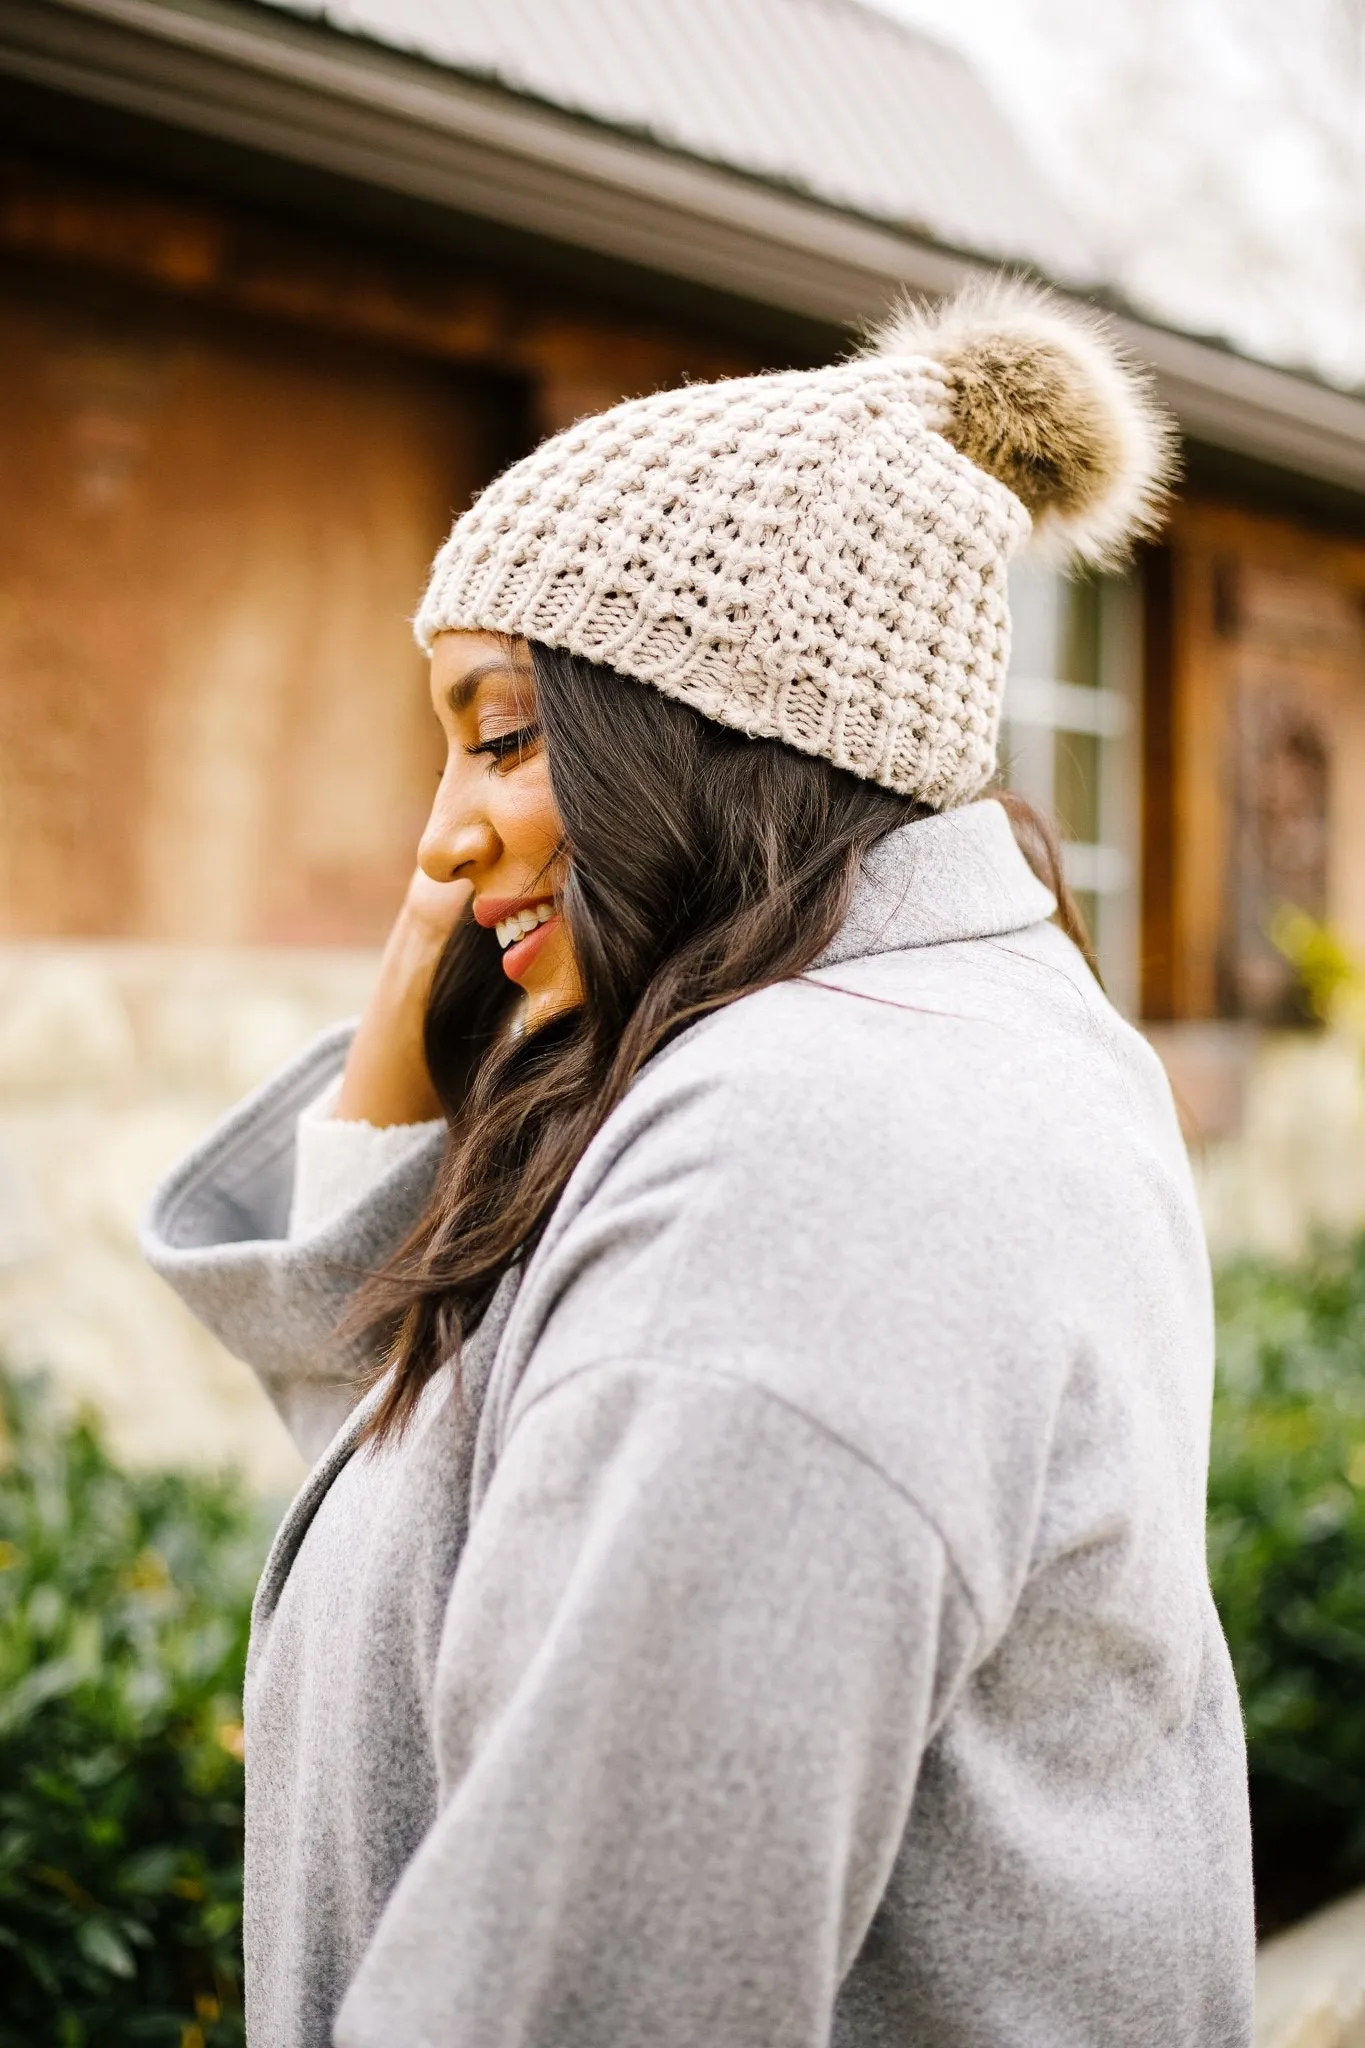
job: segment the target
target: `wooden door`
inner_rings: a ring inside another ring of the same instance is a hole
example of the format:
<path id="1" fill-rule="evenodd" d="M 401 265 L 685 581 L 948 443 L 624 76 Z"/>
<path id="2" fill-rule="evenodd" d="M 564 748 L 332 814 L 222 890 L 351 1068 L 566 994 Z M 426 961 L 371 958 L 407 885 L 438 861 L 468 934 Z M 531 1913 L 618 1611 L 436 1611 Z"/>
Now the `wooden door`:
<path id="1" fill-rule="evenodd" d="M 1150 636 L 1166 656 L 1149 676 L 1144 903 L 1144 1014 L 1156 1018 L 1244 1018 L 1273 1024 L 1303 1016 L 1298 977 L 1273 940 L 1277 914 L 1288 906 L 1330 923 L 1349 947 L 1365 955 L 1365 548 L 1228 508 L 1183 509 L 1163 561 L 1165 631 Z"/>

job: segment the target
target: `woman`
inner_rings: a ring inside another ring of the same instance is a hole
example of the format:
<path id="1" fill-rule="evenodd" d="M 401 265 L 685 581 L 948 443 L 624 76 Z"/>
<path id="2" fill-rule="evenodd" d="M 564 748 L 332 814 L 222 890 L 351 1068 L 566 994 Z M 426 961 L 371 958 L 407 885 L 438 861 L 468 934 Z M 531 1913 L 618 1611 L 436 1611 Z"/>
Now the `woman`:
<path id="1" fill-rule="evenodd" d="M 227 1120 L 159 1191 L 148 1236 L 152 1261 L 265 1380 L 311 1451 L 340 1423 L 279 1533 L 258 1594 L 248 1692 L 247 2000 L 252 2048 L 881 2048 L 1246 2048 L 1252 1911 L 1238 1702 L 1203 1568 L 1203 1499 L 1211 1375 L 1209 1280 L 1188 1169 L 1158 1062 L 1109 1007 L 986 786 L 1008 645 L 1005 562 L 1025 536 L 1103 560 L 1149 523 L 1167 463 L 1167 429 L 1100 327 L 1014 286 L 894 320 L 868 353 L 838 367 L 663 393 L 580 423 L 513 468 L 455 525 L 417 616 L 449 755 L 410 892 L 359 1029 L 332 1033 Z"/>

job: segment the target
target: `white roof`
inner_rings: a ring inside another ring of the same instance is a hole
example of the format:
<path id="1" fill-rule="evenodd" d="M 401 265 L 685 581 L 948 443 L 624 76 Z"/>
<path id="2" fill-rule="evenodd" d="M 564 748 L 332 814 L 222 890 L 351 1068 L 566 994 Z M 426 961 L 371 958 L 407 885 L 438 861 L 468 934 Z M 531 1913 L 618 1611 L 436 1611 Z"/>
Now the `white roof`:
<path id="1" fill-rule="evenodd" d="M 1060 281 L 1093 282 L 1099 266 L 1083 235 L 1046 183 L 966 61 L 957 53 L 854 0 L 266 0 L 268 4 L 651 141 L 810 195 L 829 205 L 907 230 L 960 251 L 1030 263 Z"/>

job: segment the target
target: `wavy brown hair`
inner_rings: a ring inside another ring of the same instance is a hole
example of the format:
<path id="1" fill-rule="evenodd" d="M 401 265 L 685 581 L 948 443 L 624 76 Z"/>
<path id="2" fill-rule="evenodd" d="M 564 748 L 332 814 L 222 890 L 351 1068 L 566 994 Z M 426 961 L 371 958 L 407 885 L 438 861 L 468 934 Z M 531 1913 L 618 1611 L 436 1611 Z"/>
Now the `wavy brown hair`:
<path id="1" fill-rule="evenodd" d="M 584 991 L 581 1006 L 524 1038 L 509 1030 L 519 994 L 503 975 L 495 935 L 468 920 L 455 928 L 436 973 L 426 1021 L 425 1056 L 450 1126 L 445 1152 L 427 1209 L 399 1253 L 363 1288 L 354 1319 L 379 1337 L 384 1390 L 365 1433 L 376 1440 L 407 1425 L 428 1382 L 476 1326 L 503 1275 L 534 1248 L 577 1161 L 646 1062 L 689 1023 L 754 991 L 803 973 L 840 928 L 863 858 L 883 836 L 930 809 L 778 742 L 747 738 L 607 667 L 531 643 L 539 716 L 568 862 L 561 904 Z M 1012 799 L 1011 815 L 1027 856 L 1060 898 L 1063 924 L 1089 953 L 1080 919 L 1062 881 L 1055 839 L 1036 813 Z"/>

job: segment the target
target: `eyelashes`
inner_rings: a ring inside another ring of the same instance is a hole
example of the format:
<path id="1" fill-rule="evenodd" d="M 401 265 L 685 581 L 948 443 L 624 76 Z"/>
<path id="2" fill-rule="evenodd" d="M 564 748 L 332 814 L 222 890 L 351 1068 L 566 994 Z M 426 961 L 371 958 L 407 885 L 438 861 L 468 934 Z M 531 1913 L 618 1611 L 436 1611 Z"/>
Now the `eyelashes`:
<path id="1" fill-rule="evenodd" d="M 500 763 L 512 757 L 519 757 L 533 747 L 541 737 L 541 727 L 533 723 L 503 734 L 493 736 L 465 749 L 469 755 L 482 755 L 490 757 L 495 763 Z"/>

